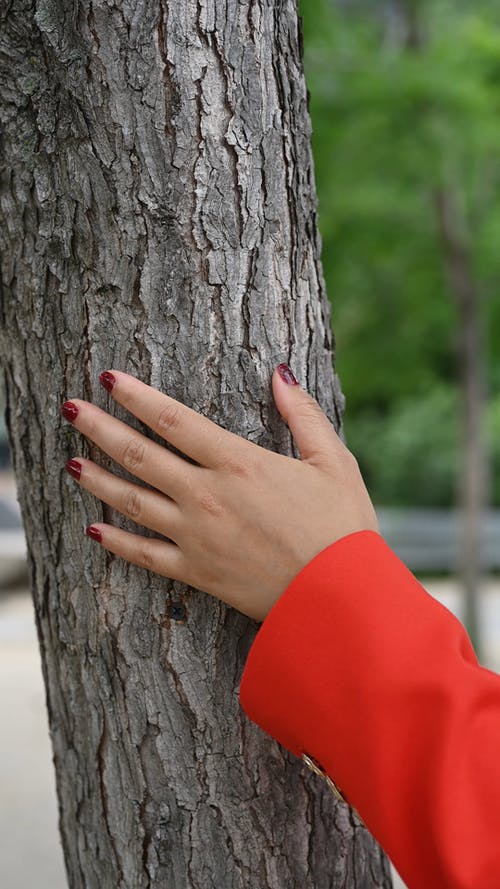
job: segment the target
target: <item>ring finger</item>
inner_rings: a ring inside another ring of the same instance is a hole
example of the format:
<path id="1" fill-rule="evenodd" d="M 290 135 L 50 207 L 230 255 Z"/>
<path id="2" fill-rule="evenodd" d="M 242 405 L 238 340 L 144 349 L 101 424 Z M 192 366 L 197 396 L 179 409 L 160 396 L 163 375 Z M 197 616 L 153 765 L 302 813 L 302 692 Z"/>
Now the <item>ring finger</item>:
<path id="1" fill-rule="evenodd" d="M 85 458 L 78 457 L 66 462 L 66 469 L 81 486 L 115 509 L 144 527 L 149 528 L 175 541 L 180 513 L 179 509 L 175 502 L 164 495 L 119 478 Z"/>

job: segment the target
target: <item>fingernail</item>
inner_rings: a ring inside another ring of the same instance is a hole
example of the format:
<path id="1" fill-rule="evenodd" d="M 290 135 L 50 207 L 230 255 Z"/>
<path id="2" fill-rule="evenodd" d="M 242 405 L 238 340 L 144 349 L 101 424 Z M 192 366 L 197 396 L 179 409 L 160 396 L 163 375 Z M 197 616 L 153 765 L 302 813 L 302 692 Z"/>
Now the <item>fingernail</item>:
<path id="1" fill-rule="evenodd" d="M 113 374 L 107 371 L 105 371 L 100 374 L 99 379 L 101 383 L 106 390 L 110 392 L 113 388 L 116 382 L 116 379 Z"/>
<path id="2" fill-rule="evenodd" d="M 65 468 L 71 476 L 78 480 L 80 479 L 82 467 L 81 463 L 73 459 L 69 459 L 65 464 Z"/>
<path id="3" fill-rule="evenodd" d="M 86 529 L 86 533 L 89 537 L 98 542 L 102 542 L 102 535 L 101 531 L 97 528 L 93 526 L 88 526 Z"/>
<path id="4" fill-rule="evenodd" d="M 278 373 L 285 383 L 292 385 L 298 385 L 298 382 L 290 368 L 286 363 L 281 363 L 277 368 Z"/>
<path id="5" fill-rule="evenodd" d="M 61 412 L 64 418 L 70 422 L 74 422 L 79 412 L 79 408 L 71 401 L 67 401 L 62 405 Z"/>

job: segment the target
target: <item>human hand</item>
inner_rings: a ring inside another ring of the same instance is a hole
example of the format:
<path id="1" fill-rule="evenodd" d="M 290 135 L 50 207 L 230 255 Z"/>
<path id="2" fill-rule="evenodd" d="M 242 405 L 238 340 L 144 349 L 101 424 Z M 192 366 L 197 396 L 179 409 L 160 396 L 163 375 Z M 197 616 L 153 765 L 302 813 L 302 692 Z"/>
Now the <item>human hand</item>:
<path id="1" fill-rule="evenodd" d="M 256 620 L 263 621 L 278 598 L 301 569 L 325 547 L 349 533 L 361 530 L 379 530 L 376 515 L 354 456 L 342 442 L 316 400 L 298 385 L 287 365 L 280 365 L 272 375 L 272 387 L 277 408 L 289 427 L 302 459 L 277 454 L 226 430 L 194 410 L 125 373 L 113 370 L 102 373 L 99 379 L 115 400 L 198 465 L 191 463 L 144 436 L 91 403 L 76 398 L 62 406 L 62 415 L 113 459 L 155 490 L 118 478 L 87 458 L 74 457 L 65 466 L 86 490 L 135 521 L 170 539 L 148 538 L 102 522 L 87 528 L 87 533 L 107 549 L 130 562 L 213 595 Z"/>

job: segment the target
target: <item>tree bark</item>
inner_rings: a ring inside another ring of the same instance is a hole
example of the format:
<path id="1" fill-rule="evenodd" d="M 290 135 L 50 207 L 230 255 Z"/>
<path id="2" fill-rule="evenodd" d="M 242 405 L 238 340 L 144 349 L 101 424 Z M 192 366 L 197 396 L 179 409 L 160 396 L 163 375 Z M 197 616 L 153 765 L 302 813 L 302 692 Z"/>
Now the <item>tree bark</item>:
<path id="1" fill-rule="evenodd" d="M 276 363 L 289 360 L 303 385 L 315 395 L 339 431 L 344 400 L 333 367 L 333 341 L 322 275 L 299 24 L 293 0 L 178 0 L 66 3 L 62 0 L 13 0 L 3 9 L 0 42 L 4 171 L 1 200 L 3 234 L 1 340 L 9 435 L 28 547 L 31 580 L 46 689 L 66 868 L 71 889 L 197 889 L 391 886 L 386 859 L 366 831 L 303 764 L 247 719 L 238 701 L 238 682 L 258 624 L 206 594 L 136 568 L 96 547 L 82 532 L 91 521 L 108 521 L 136 531 L 138 526 L 74 485 L 62 468 L 66 459 L 81 453 L 124 478 L 128 475 L 60 419 L 60 404 L 73 396 L 90 400 L 163 443 L 106 396 L 98 383 L 98 372 L 114 366 L 133 374 L 260 445 L 297 456 L 273 402 L 269 380 Z"/>
<path id="2" fill-rule="evenodd" d="M 463 217 L 455 193 L 451 187 L 435 189 L 434 198 L 445 267 L 452 297 L 455 302 L 457 314 L 456 355 L 460 398 L 461 470 L 458 487 L 458 501 L 460 509 L 459 544 L 459 569 L 464 591 L 465 609 L 464 620 L 478 657 L 482 656 L 479 608 L 480 594 L 485 572 L 485 544 L 484 535 L 489 498 L 490 480 L 490 460 L 485 433 L 485 421 L 487 394 L 483 301 L 474 273 L 470 246 Z"/>

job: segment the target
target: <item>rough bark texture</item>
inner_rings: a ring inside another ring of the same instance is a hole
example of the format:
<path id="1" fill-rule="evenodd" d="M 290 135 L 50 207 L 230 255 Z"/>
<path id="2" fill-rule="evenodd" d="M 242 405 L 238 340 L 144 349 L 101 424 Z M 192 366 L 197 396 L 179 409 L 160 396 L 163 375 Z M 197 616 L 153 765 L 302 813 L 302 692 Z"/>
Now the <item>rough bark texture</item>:
<path id="1" fill-rule="evenodd" d="M 14 0 L 3 7 L 0 35 L 4 174 L 1 195 L 3 288 L 1 346 L 7 397 L 7 419 L 25 527 L 55 762 L 62 838 L 70 886 L 74 889 L 177 889 L 389 887 L 387 862 L 366 831 L 303 764 L 248 721 L 238 702 L 238 682 L 258 624 L 206 594 L 148 573 L 108 555 L 83 535 L 89 521 L 105 519 L 133 530 L 138 527 L 75 486 L 63 470 L 64 460 L 81 452 L 120 475 L 128 475 L 59 418 L 62 400 L 79 396 L 107 408 L 110 401 L 97 382 L 99 371 L 113 366 L 131 372 L 258 444 L 292 455 L 291 439 L 273 404 L 269 378 L 277 362 L 287 360 L 339 429 L 343 399 L 332 365 L 332 336 L 320 265 L 308 116 L 296 6 L 291 0 L 174 0 L 66 3 L 62 0 Z M 142 426 L 112 401 L 108 409 L 143 431 Z"/>

